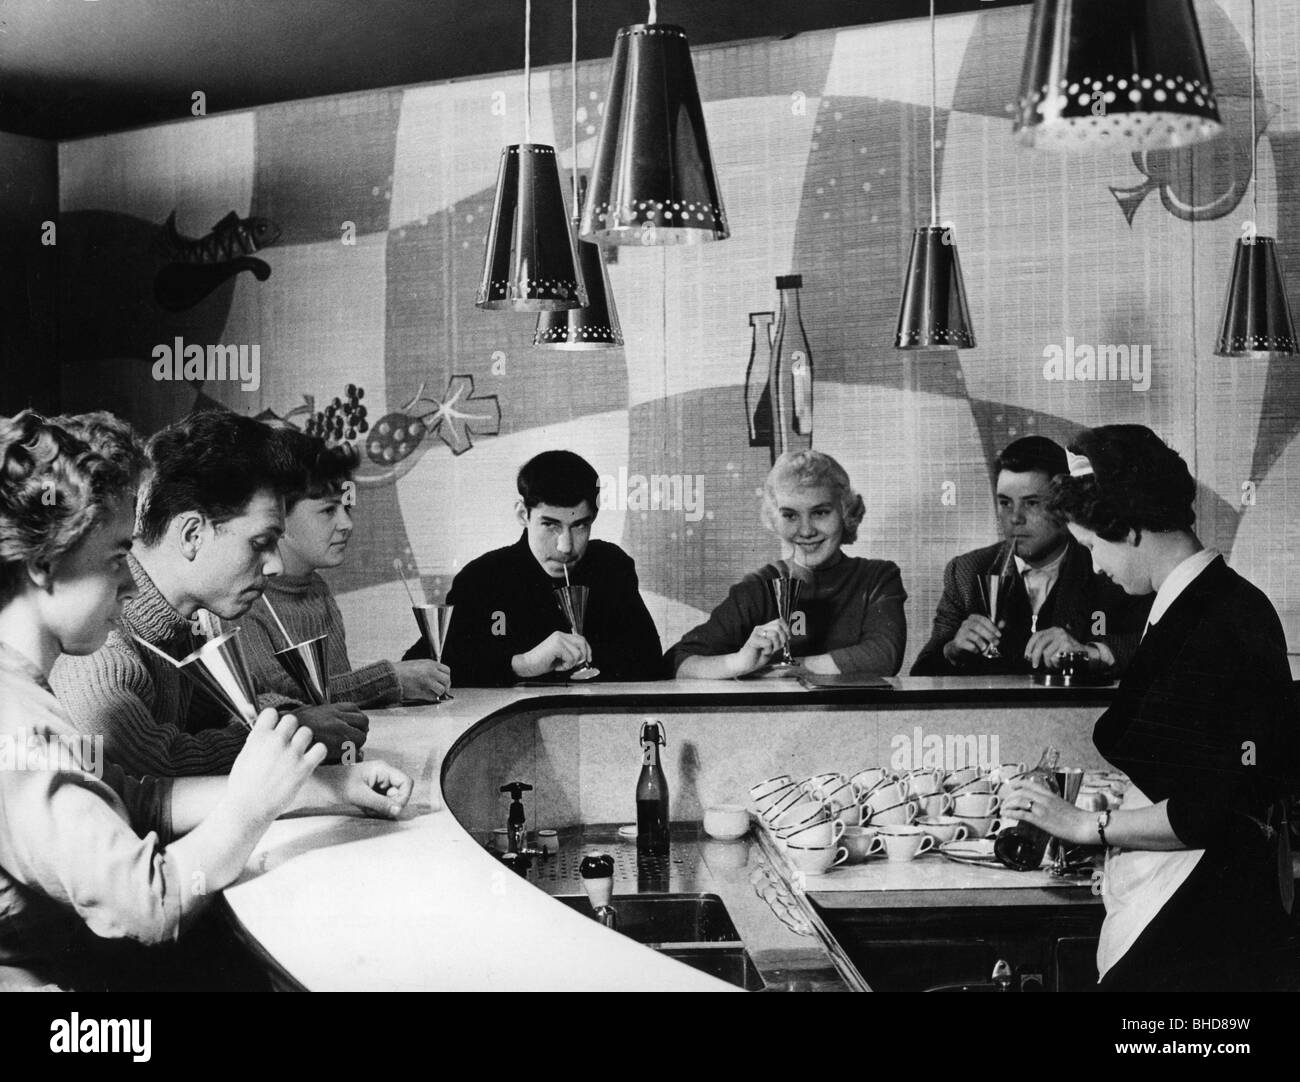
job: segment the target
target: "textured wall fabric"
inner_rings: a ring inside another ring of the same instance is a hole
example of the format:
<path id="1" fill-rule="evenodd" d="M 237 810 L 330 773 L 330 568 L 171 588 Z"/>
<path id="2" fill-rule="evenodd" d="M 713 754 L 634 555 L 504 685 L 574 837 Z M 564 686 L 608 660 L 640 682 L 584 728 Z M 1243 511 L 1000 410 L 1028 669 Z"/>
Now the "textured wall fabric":
<path id="1" fill-rule="evenodd" d="M 595 533 L 632 554 L 665 644 L 699 621 L 745 573 L 781 554 L 758 520 L 758 490 L 773 458 L 769 446 L 751 446 L 745 394 L 755 314 L 777 310 L 776 274 L 802 273 L 801 307 L 814 370 L 814 446 L 840 458 L 867 502 L 855 555 L 895 561 L 902 570 L 912 631 L 905 668 L 926 638 L 949 557 L 995 540 L 989 465 L 1001 445 L 1035 431 L 1064 441 L 1082 425 L 1145 422 L 1183 453 L 1200 481 L 1201 536 L 1269 594 L 1300 651 L 1300 539 L 1289 511 L 1300 494 L 1300 379 L 1293 364 L 1221 361 L 1212 355 L 1234 241 L 1251 215 L 1248 0 L 1202 0 L 1196 6 L 1229 133 L 1212 145 L 1163 154 L 1062 156 L 1019 148 L 1010 132 L 1029 9 L 993 9 L 939 20 L 937 183 L 940 219 L 954 225 L 979 346 L 959 354 L 900 354 L 891 348 L 911 229 L 930 220 L 928 33 L 925 19 L 695 51 L 695 64 L 733 239 L 685 248 L 623 248 L 608 270 L 628 344 L 622 351 L 567 354 L 532 349 L 532 317 L 473 308 L 501 146 L 523 139 L 523 94 L 520 74 L 314 100 L 74 142 L 60 146 L 63 408 L 113 408 L 148 430 L 207 403 L 300 421 L 353 383 L 364 386 L 370 433 L 359 434 L 358 525 L 348 563 L 330 576 L 357 656 L 390 657 L 414 636 L 394 559 L 438 597 L 461 565 L 515 537 L 513 473 L 536 450 L 564 446 L 584 454 L 608 481 Z M 1295 296 L 1300 269 L 1287 244 L 1300 233 L 1299 11 L 1283 0 L 1259 2 L 1259 231 L 1277 235 Z M 281 237 L 257 254 L 272 270 L 265 282 L 240 272 L 190 309 L 168 313 L 154 301 L 154 237 L 173 208 L 181 234 L 198 238 L 231 210 L 276 221 Z M 187 343 L 259 346 L 260 382 L 156 382 L 151 350 L 180 336 Z M 556 144 L 563 172 L 573 163 L 566 67 L 534 75 L 533 140 Z M 1054 380 L 1044 373 L 1051 353 L 1122 346 L 1144 362 L 1140 379 Z M 609 74 L 607 62 L 579 66 L 577 163 L 591 163 Z"/>

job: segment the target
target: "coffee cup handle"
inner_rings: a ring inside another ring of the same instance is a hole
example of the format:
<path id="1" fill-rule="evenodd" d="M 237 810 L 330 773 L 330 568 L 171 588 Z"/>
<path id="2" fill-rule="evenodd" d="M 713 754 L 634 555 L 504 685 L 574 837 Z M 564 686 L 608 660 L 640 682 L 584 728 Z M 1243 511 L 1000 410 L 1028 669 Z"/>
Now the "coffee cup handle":
<path id="1" fill-rule="evenodd" d="M 1001 832 L 1002 828 L 1002 822 L 999 818 L 995 818 L 991 823 L 988 832 L 986 836 L 993 836 Z"/>
<path id="2" fill-rule="evenodd" d="M 908 822 L 914 822 L 919 812 L 919 803 L 915 800 L 909 800 L 905 803 L 908 809 Z"/>
<path id="3" fill-rule="evenodd" d="M 963 822 L 959 824 L 954 834 L 954 840 L 965 840 L 969 835 L 969 825 Z"/>
<path id="4" fill-rule="evenodd" d="M 950 793 L 943 793 L 941 805 L 942 810 L 941 814 L 946 815 L 950 814 L 954 806 L 954 800 Z"/>
<path id="5" fill-rule="evenodd" d="M 870 804 L 862 804 L 860 807 L 860 820 L 859 825 L 864 827 L 869 825 L 870 821 L 874 814 L 875 810 Z"/>
<path id="6" fill-rule="evenodd" d="M 833 833 L 832 844 L 838 843 L 841 839 L 846 829 L 846 825 L 842 819 L 835 819 L 833 822 Z"/>
<path id="7" fill-rule="evenodd" d="M 832 862 L 831 867 L 837 866 L 843 863 L 848 859 L 849 853 L 847 848 L 841 846 L 837 850 L 835 858 Z"/>
<path id="8" fill-rule="evenodd" d="M 873 836 L 868 846 L 867 853 L 868 856 L 877 854 L 884 851 L 885 845 L 883 837 L 877 834 Z"/>
<path id="9" fill-rule="evenodd" d="M 1001 798 L 995 794 L 992 799 L 992 803 L 988 809 L 987 814 L 992 815 L 1000 810 L 1001 804 Z"/>
<path id="10" fill-rule="evenodd" d="M 917 855 L 920 855 L 931 850 L 935 847 L 935 838 L 931 835 L 927 834 L 923 836 L 921 844 L 917 850 Z"/>

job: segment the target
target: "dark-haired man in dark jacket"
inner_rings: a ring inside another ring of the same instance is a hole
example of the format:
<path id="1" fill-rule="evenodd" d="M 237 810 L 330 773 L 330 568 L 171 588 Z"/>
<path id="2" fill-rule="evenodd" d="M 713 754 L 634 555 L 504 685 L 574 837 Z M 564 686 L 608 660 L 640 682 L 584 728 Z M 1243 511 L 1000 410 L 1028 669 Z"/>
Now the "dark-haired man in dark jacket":
<path id="1" fill-rule="evenodd" d="M 543 678 L 562 678 L 585 664 L 597 668 L 603 680 L 646 680 L 664 677 L 658 633 L 641 597 L 634 561 L 615 544 L 589 538 L 598 508 L 598 476 L 589 464 L 571 451 L 547 451 L 531 459 L 518 473 L 516 513 L 524 532 L 515 544 L 479 556 L 457 574 L 446 599 L 455 607 L 443 657 L 461 686 L 500 686 Z M 582 633 L 574 632 L 556 600 L 556 589 L 567 584 L 589 587 Z M 422 638 L 407 651 L 405 658 L 429 657 L 429 648 Z"/>
<path id="2" fill-rule="evenodd" d="M 1013 441 L 997 458 L 996 503 L 1004 541 L 956 556 L 945 568 L 944 587 L 930 638 L 912 666 L 911 675 L 977 675 L 1025 673 L 1037 668 L 1054 667 L 1065 650 L 1088 653 L 1092 668 L 1118 676 L 1137 646 L 1150 600 L 1130 597 L 1093 571 L 1088 553 L 1074 541 L 1064 523 L 1049 513 L 1047 505 L 1054 476 L 1067 472 L 1065 450 L 1046 437 L 1032 436 Z M 1001 574 L 996 623 L 988 617 L 988 577 Z M 999 657 L 985 656 L 993 644 Z"/>

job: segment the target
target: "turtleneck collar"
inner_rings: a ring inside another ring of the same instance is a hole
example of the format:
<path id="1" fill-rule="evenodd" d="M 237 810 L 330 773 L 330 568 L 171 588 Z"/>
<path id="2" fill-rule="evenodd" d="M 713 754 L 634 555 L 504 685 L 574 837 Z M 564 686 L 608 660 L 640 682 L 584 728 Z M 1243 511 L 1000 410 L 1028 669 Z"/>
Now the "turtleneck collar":
<path id="1" fill-rule="evenodd" d="M 128 554 L 127 558 L 137 589 L 137 595 L 123 605 L 122 622 L 129 630 L 150 642 L 156 644 L 174 641 L 190 633 L 190 624 L 167 600 L 133 554 Z"/>
<path id="2" fill-rule="evenodd" d="M 302 575 L 291 575 L 283 572 L 270 577 L 267 582 L 266 592 L 279 596 L 301 596 L 308 593 L 317 577 L 317 572 L 309 571 Z"/>

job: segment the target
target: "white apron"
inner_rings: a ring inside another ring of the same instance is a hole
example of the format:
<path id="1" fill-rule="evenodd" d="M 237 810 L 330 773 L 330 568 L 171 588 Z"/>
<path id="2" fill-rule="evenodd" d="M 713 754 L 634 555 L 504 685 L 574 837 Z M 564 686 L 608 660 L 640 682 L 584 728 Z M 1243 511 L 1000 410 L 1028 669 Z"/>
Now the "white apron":
<path id="1" fill-rule="evenodd" d="M 1123 956 L 1191 873 L 1206 850 L 1140 851 L 1112 847 L 1106 854 L 1102 890 L 1106 915 L 1100 934 L 1097 958 L 1099 977 L 1103 977 Z M 1130 785 L 1123 802 L 1123 811 L 1153 806 L 1151 800 L 1134 785 Z"/>

